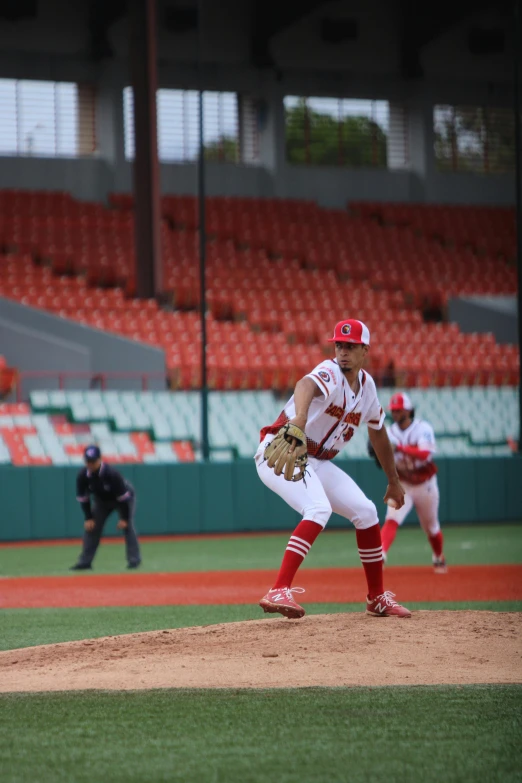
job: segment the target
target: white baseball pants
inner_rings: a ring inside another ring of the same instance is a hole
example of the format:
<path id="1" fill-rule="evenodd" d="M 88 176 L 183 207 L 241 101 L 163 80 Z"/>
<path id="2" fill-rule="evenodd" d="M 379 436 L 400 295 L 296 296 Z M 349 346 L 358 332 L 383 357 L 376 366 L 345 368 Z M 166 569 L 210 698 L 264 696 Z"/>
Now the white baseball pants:
<path id="1" fill-rule="evenodd" d="M 330 518 L 332 511 L 350 520 L 356 528 L 363 529 L 379 524 L 375 504 L 368 499 L 352 478 L 330 461 L 310 458 L 304 479 L 297 482 L 286 481 L 283 475 L 277 476 L 264 459 L 264 450 L 272 438 L 264 438 L 254 457 L 258 474 L 262 482 L 284 500 L 305 519 L 315 522 L 324 528 Z"/>
<path id="2" fill-rule="evenodd" d="M 425 533 L 432 536 L 438 533 L 440 529 L 440 524 L 438 515 L 440 494 L 436 474 L 427 481 L 421 484 L 414 485 L 402 481 L 405 492 L 405 504 L 401 509 L 395 510 L 388 508 L 386 515 L 386 520 L 393 520 L 401 526 L 414 505 L 416 508 L 420 524 Z"/>

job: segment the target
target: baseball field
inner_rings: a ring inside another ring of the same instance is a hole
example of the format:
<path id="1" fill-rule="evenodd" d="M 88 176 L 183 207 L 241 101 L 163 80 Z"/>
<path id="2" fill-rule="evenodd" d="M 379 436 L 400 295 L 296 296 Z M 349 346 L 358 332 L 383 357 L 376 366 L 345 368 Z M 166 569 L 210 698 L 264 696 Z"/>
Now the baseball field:
<path id="1" fill-rule="evenodd" d="M 325 532 L 318 539 L 296 578 L 308 616 L 296 621 L 264 615 L 256 603 L 270 585 L 287 542 L 287 534 L 169 538 L 149 538 L 142 541 L 143 564 L 139 571 L 127 571 L 121 538 L 103 540 L 92 572 L 69 573 L 79 551 L 79 542 L 0 545 L 0 777 L 3 781 L 224 781 L 232 783 L 334 781 L 519 781 L 522 762 L 522 531 L 521 525 L 447 527 L 445 550 L 450 573 L 436 576 L 431 570 L 429 545 L 417 527 L 401 529 L 386 567 L 385 585 L 415 612 L 409 620 L 371 618 L 364 614 L 365 583 L 353 532 Z"/>

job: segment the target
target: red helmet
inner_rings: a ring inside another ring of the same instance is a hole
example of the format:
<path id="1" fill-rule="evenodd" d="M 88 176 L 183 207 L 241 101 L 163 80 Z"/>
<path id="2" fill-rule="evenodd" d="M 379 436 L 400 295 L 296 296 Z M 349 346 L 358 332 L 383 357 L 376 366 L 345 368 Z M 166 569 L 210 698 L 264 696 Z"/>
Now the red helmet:
<path id="1" fill-rule="evenodd" d="M 370 344 L 370 332 L 366 325 L 361 321 L 352 319 L 348 319 L 343 321 L 338 322 L 335 327 L 333 337 L 327 342 L 345 342 L 355 344 Z"/>
<path id="2" fill-rule="evenodd" d="M 392 411 L 400 411 L 398 410 L 412 411 L 414 407 L 410 398 L 405 392 L 399 392 L 392 395 L 389 404 L 389 409 Z"/>

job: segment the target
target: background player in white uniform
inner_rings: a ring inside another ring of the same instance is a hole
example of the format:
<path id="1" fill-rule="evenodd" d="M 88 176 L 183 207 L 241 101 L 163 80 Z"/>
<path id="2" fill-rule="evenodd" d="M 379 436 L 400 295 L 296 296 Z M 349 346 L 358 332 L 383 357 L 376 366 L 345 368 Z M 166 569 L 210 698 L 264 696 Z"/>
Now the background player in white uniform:
<path id="1" fill-rule="evenodd" d="M 421 526 L 427 536 L 433 551 L 433 565 L 436 573 L 446 573 L 447 569 L 443 549 L 443 538 L 438 517 L 439 505 L 439 491 L 436 473 L 437 469 L 433 461 L 433 455 L 436 450 L 434 431 L 430 424 L 426 421 L 414 419 L 414 410 L 410 397 L 404 393 L 397 393 L 392 396 L 389 407 L 394 422 L 387 432 L 394 451 L 398 474 L 406 492 L 404 505 L 398 510 L 388 507 L 385 522 L 381 533 L 384 559 L 395 538 L 398 528 L 404 521 L 411 510 L 415 505 Z"/>
<path id="2" fill-rule="evenodd" d="M 293 598 L 291 586 L 296 573 L 316 538 L 326 525 L 333 510 L 354 523 L 357 542 L 368 585 L 366 611 L 372 615 L 383 616 L 409 617 L 412 613 L 394 600 L 394 594 L 384 590 L 381 536 L 376 508 L 351 478 L 330 461 L 351 439 L 356 429 L 367 423 L 370 438 L 389 481 L 384 501 L 392 499 L 400 509 L 404 502 L 404 492 L 397 474 L 393 452 L 383 423 L 384 413 L 380 405 L 372 377 L 362 369 L 370 341 L 369 330 L 361 321 L 345 320 L 337 324 L 331 342 L 335 342 L 335 359 L 324 361 L 297 383 L 294 393 L 275 423 L 263 429 L 255 460 L 259 478 L 303 516 L 289 541 L 277 578 L 272 588 L 259 603 L 266 612 L 277 612 L 291 618 L 301 618 L 306 612 Z M 282 426 L 289 421 L 306 432 L 309 460 L 304 479 L 296 482 L 288 481 L 269 467 L 264 456 L 265 449 Z"/>

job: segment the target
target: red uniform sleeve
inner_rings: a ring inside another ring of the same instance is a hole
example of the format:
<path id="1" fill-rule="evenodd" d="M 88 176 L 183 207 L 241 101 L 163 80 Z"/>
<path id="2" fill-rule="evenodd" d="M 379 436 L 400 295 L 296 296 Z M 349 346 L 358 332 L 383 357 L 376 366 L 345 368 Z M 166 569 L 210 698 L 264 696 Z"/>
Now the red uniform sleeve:
<path id="1" fill-rule="evenodd" d="M 426 450 L 422 450 L 416 446 L 398 445 L 396 447 L 396 451 L 401 452 L 419 460 L 423 460 L 427 459 L 430 455 L 432 451 Z"/>

